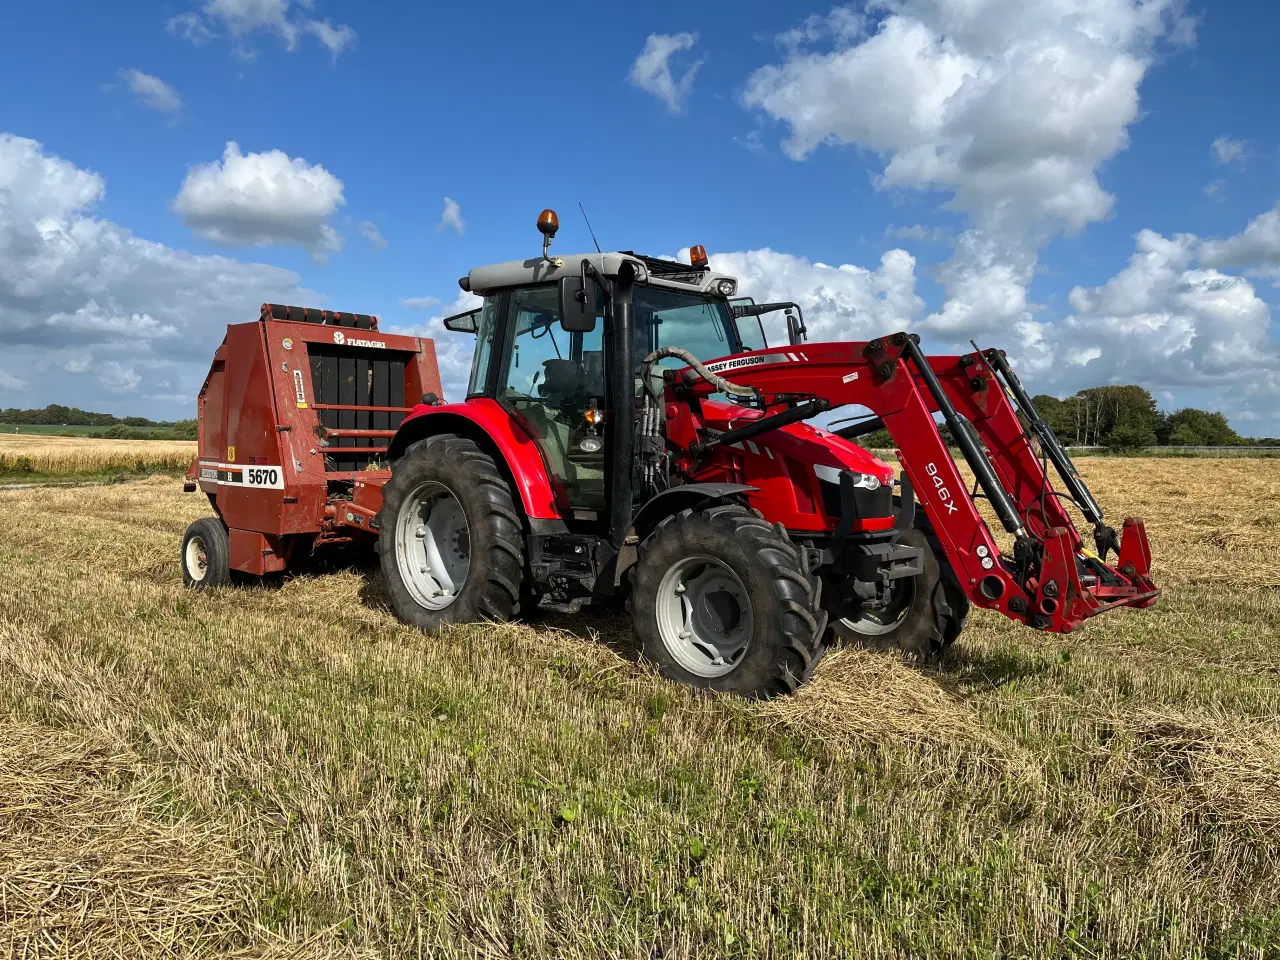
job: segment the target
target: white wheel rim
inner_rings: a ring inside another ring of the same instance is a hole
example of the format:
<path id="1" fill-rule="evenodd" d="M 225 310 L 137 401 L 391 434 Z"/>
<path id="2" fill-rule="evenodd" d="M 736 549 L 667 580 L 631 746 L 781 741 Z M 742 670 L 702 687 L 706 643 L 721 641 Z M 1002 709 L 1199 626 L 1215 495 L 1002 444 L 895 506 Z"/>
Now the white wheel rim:
<path id="1" fill-rule="evenodd" d="M 666 572 L 659 584 L 656 611 L 659 634 L 667 651 L 682 668 L 699 677 L 713 679 L 727 675 L 738 666 L 750 644 L 753 631 L 753 620 L 750 595 L 735 572 L 720 561 L 704 555 L 682 558 Z"/>
<path id="2" fill-rule="evenodd" d="M 903 595 L 893 598 L 888 611 L 884 614 L 871 610 L 866 611 L 856 618 L 843 618 L 840 622 L 855 633 L 865 636 L 882 636 L 893 632 L 899 628 L 905 620 L 910 610 L 915 594 L 915 577 L 896 580 L 894 589 L 905 591 Z"/>
<path id="3" fill-rule="evenodd" d="M 188 540 L 184 553 L 184 561 L 189 577 L 196 582 L 202 582 L 208 574 L 208 556 L 206 546 L 202 536 L 193 536 Z"/>
<path id="4" fill-rule="evenodd" d="M 447 487 L 435 480 L 418 485 L 405 499 L 397 515 L 396 532 L 396 559 L 401 578 L 415 601 L 427 610 L 442 610 L 453 603 L 465 584 L 469 571 L 470 531 L 459 500 Z"/>

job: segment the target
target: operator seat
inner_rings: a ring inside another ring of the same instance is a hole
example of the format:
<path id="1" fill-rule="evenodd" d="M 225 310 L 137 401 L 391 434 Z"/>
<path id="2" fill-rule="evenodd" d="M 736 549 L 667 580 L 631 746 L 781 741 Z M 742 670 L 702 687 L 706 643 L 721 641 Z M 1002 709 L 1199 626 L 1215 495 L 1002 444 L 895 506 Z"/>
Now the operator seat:
<path id="1" fill-rule="evenodd" d="M 551 405 L 559 407 L 570 397 L 581 390 L 584 385 L 583 369 L 575 361 L 560 359 L 548 359 L 543 361 L 544 373 L 543 382 L 538 386 L 539 395 Z"/>
<path id="2" fill-rule="evenodd" d="M 603 454 L 586 454 L 576 448 L 575 441 L 584 426 L 582 417 L 592 396 L 602 393 L 603 379 L 603 351 L 586 351 L 581 363 L 563 359 L 543 360 L 544 378 L 537 388 L 543 406 L 533 405 L 524 412 L 543 440 L 543 448 L 550 470 L 579 490 L 578 505 L 590 508 L 603 508 L 603 500 L 596 504 L 596 497 L 582 495 L 583 485 L 592 490 L 599 487 L 599 498 L 603 497 Z"/>

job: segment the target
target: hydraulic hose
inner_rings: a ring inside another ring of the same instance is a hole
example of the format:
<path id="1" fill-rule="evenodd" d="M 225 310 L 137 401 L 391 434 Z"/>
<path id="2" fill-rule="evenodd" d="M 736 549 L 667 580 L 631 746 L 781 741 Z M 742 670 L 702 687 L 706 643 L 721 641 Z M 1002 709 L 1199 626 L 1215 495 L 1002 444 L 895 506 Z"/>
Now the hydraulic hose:
<path id="1" fill-rule="evenodd" d="M 652 369 L 655 363 L 662 359 L 672 357 L 682 360 L 700 377 L 721 392 L 741 398 L 752 398 L 756 396 L 756 390 L 751 387 L 734 384 L 710 371 L 689 351 L 673 346 L 664 346 L 654 351 L 645 358 L 642 368 L 643 382 L 647 393 L 653 394 L 650 382 Z"/>

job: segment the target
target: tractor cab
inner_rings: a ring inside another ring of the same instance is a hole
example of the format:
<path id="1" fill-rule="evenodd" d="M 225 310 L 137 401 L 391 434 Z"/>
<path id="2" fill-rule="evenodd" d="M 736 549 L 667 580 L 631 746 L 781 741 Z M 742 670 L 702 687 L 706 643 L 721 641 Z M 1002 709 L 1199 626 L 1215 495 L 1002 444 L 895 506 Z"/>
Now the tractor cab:
<path id="1" fill-rule="evenodd" d="M 445 320 L 446 329 L 477 335 L 466 400 L 488 399 L 498 404 L 540 450 L 561 514 L 581 530 L 595 530 L 604 524 L 609 501 L 607 457 L 614 453 L 615 426 L 630 416 L 643 395 L 642 368 L 646 358 L 662 347 L 678 347 L 707 360 L 765 348 L 767 344 L 756 304 L 731 298 L 738 287 L 735 279 L 712 271 L 702 247 L 694 247 L 691 265 L 629 252 L 585 254 L 507 262 L 472 270 L 459 286 L 484 298 L 481 307 Z M 662 368 L 680 368 L 684 363 L 674 358 L 660 360 L 653 375 L 660 384 Z M 621 311 L 629 316 L 624 330 L 617 320 Z"/>

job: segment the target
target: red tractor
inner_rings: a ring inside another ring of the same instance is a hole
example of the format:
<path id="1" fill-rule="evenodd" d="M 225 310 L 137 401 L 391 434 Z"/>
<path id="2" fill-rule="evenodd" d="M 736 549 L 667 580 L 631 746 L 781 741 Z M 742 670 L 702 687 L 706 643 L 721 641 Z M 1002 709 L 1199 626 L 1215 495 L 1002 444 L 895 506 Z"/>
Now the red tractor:
<path id="1" fill-rule="evenodd" d="M 868 342 L 807 343 L 802 311 L 795 303 L 756 304 L 736 297 L 736 280 L 712 271 L 700 246 L 687 264 L 622 252 L 553 257 L 548 250 L 558 225 L 553 211 L 543 211 L 543 256 L 473 269 L 459 284 L 484 299 L 479 308 L 444 321 L 448 330 L 477 336 L 466 400 L 445 405 L 431 392 L 395 427 L 355 434 L 390 439 L 329 488 L 328 511 L 338 524 L 308 542 L 375 540 L 395 612 L 405 621 L 431 633 L 448 624 L 511 619 L 538 605 L 573 612 L 582 604 L 626 598 L 646 658 L 686 684 L 756 697 L 790 693 L 807 679 L 827 644 L 848 639 L 932 659 L 956 639 L 973 604 L 1038 629 L 1066 634 L 1094 615 L 1117 606 L 1149 607 L 1160 594 L 1150 578 L 1150 550 L 1141 520 L 1126 520 L 1118 537 L 999 350 L 977 350 L 963 356 L 925 357 L 914 334 L 897 333 Z M 883 428 L 898 447 L 901 476 L 852 441 Z M 868 419 L 833 432 L 803 422 L 848 404 L 872 410 Z M 1003 552 L 974 503 L 980 489 L 1013 543 Z M 939 415 L 977 481 L 971 494 L 935 420 Z M 769 345 L 760 316 L 784 311 L 788 342 Z M 1072 502 L 1094 528 L 1088 546 L 1066 511 Z M 1052 461 L 1064 489 L 1054 490 L 1045 472 Z"/>

